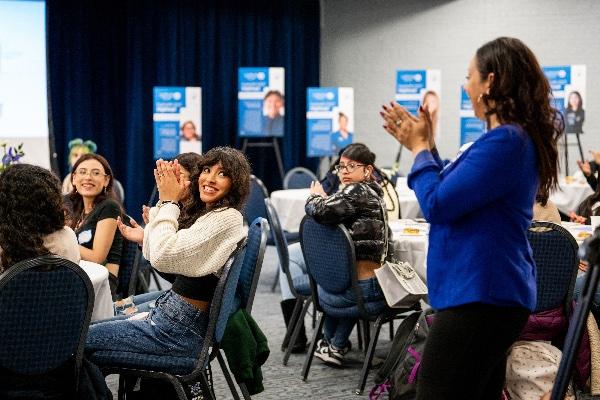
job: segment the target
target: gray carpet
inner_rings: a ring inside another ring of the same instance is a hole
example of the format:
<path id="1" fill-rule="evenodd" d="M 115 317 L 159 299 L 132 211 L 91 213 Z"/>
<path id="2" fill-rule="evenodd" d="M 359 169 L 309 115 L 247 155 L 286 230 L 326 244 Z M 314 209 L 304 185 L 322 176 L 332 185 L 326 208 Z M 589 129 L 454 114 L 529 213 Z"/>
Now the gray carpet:
<path id="1" fill-rule="evenodd" d="M 373 371 L 369 375 L 364 394 L 360 396 L 354 394 L 362 365 L 363 355 L 357 348 L 357 340 L 354 332 L 351 338 L 354 350 L 348 353 L 345 365 L 339 368 L 329 367 L 317 358 L 313 360 L 308 380 L 303 382 L 300 375 L 305 355 L 292 355 L 286 368 L 282 364 L 283 354 L 280 350 L 281 342 L 285 333 L 283 320 L 279 304 L 280 300 L 279 289 L 273 294 L 270 290 L 278 264 L 275 247 L 269 246 L 266 252 L 252 313 L 258 324 L 269 340 L 271 354 L 263 369 L 265 391 L 252 397 L 257 400 L 270 399 L 366 399 L 373 384 Z M 217 399 L 233 399 L 224 379 L 216 359 L 212 365 Z M 379 342 L 376 362 L 381 361 L 390 345 L 388 325 L 382 329 Z M 116 376 L 108 376 L 107 381 L 116 398 L 118 380 Z M 307 334 L 310 338 L 312 334 L 311 323 L 312 319 L 309 315 L 306 320 Z"/>

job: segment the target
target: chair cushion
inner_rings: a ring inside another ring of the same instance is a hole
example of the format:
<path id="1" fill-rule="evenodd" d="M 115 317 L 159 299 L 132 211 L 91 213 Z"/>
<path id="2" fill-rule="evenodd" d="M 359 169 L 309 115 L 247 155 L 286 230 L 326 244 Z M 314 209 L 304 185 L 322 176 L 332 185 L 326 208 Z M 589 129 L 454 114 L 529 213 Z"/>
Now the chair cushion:
<path id="1" fill-rule="evenodd" d="M 91 354 L 91 360 L 101 368 L 106 367 L 126 368 L 147 370 L 161 372 L 166 372 L 176 375 L 185 375 L 190 373 L 195 369 L 197 360 L 196 358 L 184 357 L 178 357 L 166 355 L 155 355 L 118 351 L 97 351 Z"/>
<path id="2" fill-rule="evenodd" d="M 354 293 L 351 288 L 340 294 L 332 294 L 319 287 L 318 289 L 319 302 L 326 314 L 330 315 L 333 317 L 342 317 L 355 318 L 360 316 L 360 313 L 354 297 Z M 378 315 L 389 308 L 384 298 L 374 298 L 370 299 L 365 299 L 364 306 L 367 313 L 374 316 Z"/>
<path id="3" fill-rule="evenodd" d="M 307 274 L 302 274 L 304 275 L 300 275 L 293 278 L 292 282 L 295 289 L 300 295 L 307 296 L 311 296 L 311 290 L 309 280 L 309 278 Z"/>

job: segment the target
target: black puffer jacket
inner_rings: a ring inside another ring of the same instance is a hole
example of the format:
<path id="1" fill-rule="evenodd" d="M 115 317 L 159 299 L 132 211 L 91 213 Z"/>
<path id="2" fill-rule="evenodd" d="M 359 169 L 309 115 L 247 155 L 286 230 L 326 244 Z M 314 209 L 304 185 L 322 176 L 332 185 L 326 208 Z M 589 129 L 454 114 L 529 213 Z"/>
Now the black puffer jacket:
<path id="1" fill-rule="evenodd" d="M 384 218 L 382 213 L 383 191 L 377 183 L 372 182 L 350 184 L 341 191 L 324 198 L 317 195 L 312 195 L 308 198 L 305 208 L 306 214 L 314 218 L 316 222 L 329 225 L 342 223 L 349 231 L 355 245 L 356 259 L 380 262 L 384 247 Z"/>

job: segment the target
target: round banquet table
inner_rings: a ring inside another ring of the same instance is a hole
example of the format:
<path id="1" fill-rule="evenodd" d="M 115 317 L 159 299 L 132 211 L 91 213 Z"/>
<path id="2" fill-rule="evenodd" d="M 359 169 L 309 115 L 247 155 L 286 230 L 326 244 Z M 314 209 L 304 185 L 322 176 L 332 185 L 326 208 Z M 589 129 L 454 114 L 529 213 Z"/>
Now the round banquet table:
<path id="1" fill-rule="evenodd" d="M 94 321 L 114 317 L 114 312 L 113 303 L 108 281 L 108 270 L 103 266 L 89 261 L 81 260 L 79 264 L 82 269 L 87 273 L 92 283 L 95 294 L 93 315 L 91 319 Z"/>
<path id="2" fill-rule="evenodd" d="M 401 220 L 392 221 L 388 222 L 393 234 L 393 244 L 395 260 L 400 261 L 409 262 L 425 283 L 426 281 L 426 266 L 428 247 L 428 243 L 429 224 L 425 223 L 419 223 L 409 219 L 399 219 Z"/>
<path id="3" fill-rule="evenodd" d="M 568 179 L 564 177 L 559 177 L 559 188 L 549 196 L 550 200 L 556 205 L 559 210 L 565 214 L 567 214 L 571 211 L 575 211 L 584 199 L 594 193 L 593 191 L 587 182 L 584 177 L 575 177 Z"/>
<path id="4" fill-rule="evenodd" d="M 310 189 L 289 189 L 283 190 L 273 191 L 270 196 L 271 201 L 277 213 L 283 230 L 290 232 L 298 232 L 299 230 L 301 221 L 305 214 L 305 203 L 310 194 Z"/>
<path id="5" fill-rule="evenodd" d="M 401 214 L 402 219 L 408 219 L 421 218 L 423 217 L 415 192 L 411 189 L 408 186 L 406 177 L 398 177 L 396 184 L 396 189 L 399 199 Z"/>

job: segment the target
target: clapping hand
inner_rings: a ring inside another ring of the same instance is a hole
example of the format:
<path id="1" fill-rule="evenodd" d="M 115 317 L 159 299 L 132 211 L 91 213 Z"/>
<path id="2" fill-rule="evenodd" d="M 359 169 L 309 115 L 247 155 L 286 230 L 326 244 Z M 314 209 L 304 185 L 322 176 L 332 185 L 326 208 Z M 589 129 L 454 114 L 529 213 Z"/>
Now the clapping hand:
<path id="1" fill-rule="evenodd" d="M 415 154 L 423 150 L 429 150 L 435 147 L 432 126 L 432 120 L 427 108 L 422 106 L 419 109 L 418 117 L 413 116 L 406 109 L 395 102 L 390 102 L 390 106 L 383 104 L 380 114 L 384 120 L 383 128 L 404 146 Z"/>
<path id="2" fill-rule="evenodd" d="M 180 165 L 177 160 L 170 162 L 160 159 L 156 161 L 156 169 L 154 169 L 154 174 L 156 183 L 159 193 L 159 200 L 164 201 L 173 201 L 177 202 L 185 196 L 185 192 L 190 184 L 190 181 L 184 181 L 181 177 Z"/>
<path id="3" fill-rule="evenodd" d="M 142 246 L 144 237 L 144 231 L 137 223 L 133 218 L 130 218 L 130 222 L 131 226 L 127 226 L 122 222 L 121 217 L 117 217 L 117 226 L 123 237 L 128 240 L 136 243 Z"/>
<path id="4" fill-rule="evenodd" d="M 577 160 L 577 163 L 579 167 L 585 176 L 590 176 L 591 174 L 591 168 L 590 164 L 586 159 L 585 161 Z"/>

